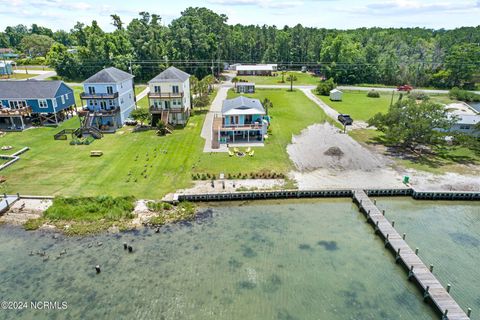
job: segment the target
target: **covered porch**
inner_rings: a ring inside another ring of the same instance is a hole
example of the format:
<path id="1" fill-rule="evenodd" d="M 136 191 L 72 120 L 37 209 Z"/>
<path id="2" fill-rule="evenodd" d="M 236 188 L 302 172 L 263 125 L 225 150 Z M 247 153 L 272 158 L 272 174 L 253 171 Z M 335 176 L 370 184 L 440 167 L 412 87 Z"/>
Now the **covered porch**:
<path id="1" fill-rule="evenodd" d="M 32 112 L 30 107 L 23 107 L 16 109 L 1 109 L 0 114 L 0 130 L 7 131 L 22 131 L 27 128 L 31 126 L 31 112 Z"/>

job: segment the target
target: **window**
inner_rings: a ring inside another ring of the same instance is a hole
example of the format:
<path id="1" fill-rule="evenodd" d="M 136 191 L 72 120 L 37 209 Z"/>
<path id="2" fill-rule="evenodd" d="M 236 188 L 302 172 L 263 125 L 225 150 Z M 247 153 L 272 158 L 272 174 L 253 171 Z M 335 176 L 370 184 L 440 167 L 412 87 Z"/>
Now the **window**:
<path id="1" fill-rule="evenodd" d="M 97 100 L 93 100 L 93 105 L 96 106 L 98 105 L 98 101 Z"/>
<path id="2" fill-rule="evenodd" d="M 109 102 L 109 106 L 113 106 L 114 104 L 113 100 L 110 99 Z"/>
<path id="3" fill-rule="evenodd" d="M 1 100 L 0 101 L 0 108 L 3 108 L 3 104 Z"/>
<path id="4" fill-rule="evenodd" d="M 62 94 L 61 99 L 62 104 L 65 104 L 65 96 L 63 95 Z"/>
<path id="5" fill-rule="evenodd" d="M 107 86 L 107 93 L 109 94 L 113 94 L 113 87 L 111 86 Z"/>
<path id="6" fill-rule="evenodd" d="M 12 109 L 17 109 L 21 108 L 26 107 L 26 102 L 24 101 L 9 101 L 9 107 Z"/>
<path id="7" fill-rule="evenodd" d="M 89 94 L 93 95 L 94 93 L 95 95 L 95 87 L 88 87 Z"/>
<path id="8" fill-rule="evenodd" d="M 159 86 L 154 86 L 154 92 L 156 93 L 160 93 L 161 91 L 161 87 Z"/>
<path id="9" fill-rule="evenodd" d="M 51 100 L 53 108 L 56 108 L 57 106 L 57 100 L 55 99 L 53 99 Z"/>
<path id="10" fill-rule="evenodd" d="M 48 108 L 47 101 L 45 100 L 38 100 L 39 106 L 39 108 Z"/>
<path id="11" fill-rule="evenodd" d="M 180 93 L 179 92 L 179 87 L 177 86 L 172 86 L 172 92 L 176 94 Z"/>

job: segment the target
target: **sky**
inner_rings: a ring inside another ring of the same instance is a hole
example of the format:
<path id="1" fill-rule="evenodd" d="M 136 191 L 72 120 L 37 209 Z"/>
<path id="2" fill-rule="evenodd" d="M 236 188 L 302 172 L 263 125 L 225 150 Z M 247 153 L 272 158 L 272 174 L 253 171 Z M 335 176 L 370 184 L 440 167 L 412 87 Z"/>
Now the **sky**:
<path id="1" fill-rule="evenodd" d="M 299 23 L 305 26 L 344 29 L 363 27 L 422 27 L 438 29 L 450 29 L 463 26 L 480 26 L 480 0 L 389 0 L 385 1 L 373 0 L 213 0 L 134 0 L 75 0 L 0 0 L 0 30 L 4 30 L 6 26 L 20 24 L 30 25 L 34 23 L 56 30 L 70 30 L 77 21 L 88 24 L 95 19 L 105 31 L 113 30 L 110 14 L 118 14 L 126 24 L 142 11 L 159 14 L 162 18 L 163 23 L 168 24 L 189 6 L 207 7 L 218 13 L 227 14 L 229 24 L 265 24 L 280 27 L 286 25 L 293 26 Z"/>

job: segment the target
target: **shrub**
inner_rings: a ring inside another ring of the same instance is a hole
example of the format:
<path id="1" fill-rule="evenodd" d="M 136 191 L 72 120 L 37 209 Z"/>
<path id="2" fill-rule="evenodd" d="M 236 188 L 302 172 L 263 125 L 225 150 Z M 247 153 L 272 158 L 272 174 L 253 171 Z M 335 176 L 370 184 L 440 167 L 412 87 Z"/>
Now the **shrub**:
<path id="1" fill-rule="evenodd" d="M 337 85 L 332 78 L 329 79 L 324 81 L 321 81 L 318 85 L 316 89 L 317 93 L 320 95 L 328 96 L 330 93 L 330 91 L 334 89 Z"/>
<path id="2" fill-rule="evenodd" d="M 426 101 L 430 99 L 430 98 L 425 92 L 419 91 L 410 92 L 410 93 L 408 97 L 409 99 L 417 101 L 416 100 Z"/>
<path id="3" fill-rule="evenodd" d="M 379 92 L 372 89 L 373 90 L 371 90 L 367 93 L 367 97 L 374 98 L 380 98 L 380 94 Z"/>
<path id="4" fill-rule="evenodd" d="M 468 102 L 480 102 L 480 95 L 475 93 L 464 90 L 462 90 L 456 87 L 455 87 L 450 90 L 449 95 L 450 98 Z"/>

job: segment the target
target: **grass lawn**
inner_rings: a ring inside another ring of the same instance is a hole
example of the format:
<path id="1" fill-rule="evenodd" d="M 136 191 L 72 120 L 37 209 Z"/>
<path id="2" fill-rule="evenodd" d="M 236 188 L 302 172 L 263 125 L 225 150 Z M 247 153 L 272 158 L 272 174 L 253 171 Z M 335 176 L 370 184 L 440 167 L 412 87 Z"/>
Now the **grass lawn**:
<path id="1" fill-rule="evenodd" d="M 355 120 L 361 120 L 366 121 L 372 117 L 377 113 L 386 113 L 390 105 L 392 98 L 392 92 L 380 92 L 380 98 L 371 98 L 367 97 L 367 92 L 363 91 L 351 91 L 343 90 L 343 101 L 331 101 L 328 96 L 317 96 L 323 101 L 336 110 L 341 113 L 348 114 Z M 439 95 L 430 95 L 431 101 L 448 104 L 456 101 L 452 100 L 446 95 L 437 94 Z M 393 102 L 395 103 L 399 97 L 399 93 L 394 90 Z"/>
<path id="2" fill-rule="evenodd" d="M 83 104 L 80 98 L 80 93 L 83 92 L 83 86 L 79 85 L 73 85 L 68 86 L 71 87 L 74 91 L 75 100 L 76 106 L 80 108 L 81 106 L 82 108 Z"/>
<path id="3" fill-rule="evenodd" d="M 394 156 L 393 157 L 400 166 L 417 170 L 429 172 L 436 174 L 442 174 L 448 172 L 453 172 L 461 174 L 470 174 L 474 173 L 471 167 L 465 166 L 471 164 L 476 165 L 480 165 L 480 153 L 470 149 L 462 147 L 448 147 L 444 150 L 438 151 L 434 154 L 412 155 L 405 154 L 402 158 Z M 349 135 L 361 143 L 368 145 L 382 145 L 382 141 L 383 133 L 376 130 L 366 129 L 360 130 L 353 130 L 349 132 Z"/>
<path id="4" fill-rule="evenodd" d="M 282 77 L 281 72 L 277 72 L 277 76 L 239 76 L 238 79 L 245 80 L 249 82 L 253 82 L 259 85 L 278 85 L 280 84 L 289 86 L 290 82 L 286 81 L 288 74 L 293 74 L 297 77 L 297 81 L 292 84 L 297 85 L 316 85 L 320 82 L 320 78 L 314 76 L 308 73 L 304 73 L 295 71 L 285 73 L 285 83 L 281 83 Z"/>
<path id="5" fill-rule="evenodd" d="M 148 86 L 141 84 L 137 84 L 139 85 L 135 85 L 135 94 L 136 96 L 144 90 L 146 90 L 144 89 Z"/>
<path id="6" fill-rule="evenodd" d="M 256 93 L 248 96 L 262 100 L 268 97 L 273 103 L 274 107 L 269 109 L 269 114 L 272 118 L 271 127 L 271 133 L 265 143 L 264 147 L 255 148 L 255 153 L 254 157 L 229 157 L 228 154 L 222 153 L 202 154 L 194 165 L 194 172 L 214 174 L 218 176 L 219 173 L 232 174 L 256 172 L 261 171 L 272 171 L 276 173 L 285 173 L 292 168 L 292 164 L 286 151 L 286 147 L 291 141 L 292 135 L 299 134 L 301 130 L 314 123 L 324 122 L 327 118 L 324 112 L 314 103 L 310 100 L 300 91 L 289 92 L 284 89 L 258 89 Z M 228 94 L 229 99 L 236 95 L 231 89 Z"/>
<path id="7" fill-rule="evenodd" d="M 4 76 L 0 77 L 0 79 L 13 79 L 17 80 L 28 79 L 37 76 L 37 74 L 31 74 L 17 73 L 13 73 L 13 74 L 9 76 L 10 77 Z"/>

